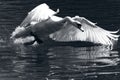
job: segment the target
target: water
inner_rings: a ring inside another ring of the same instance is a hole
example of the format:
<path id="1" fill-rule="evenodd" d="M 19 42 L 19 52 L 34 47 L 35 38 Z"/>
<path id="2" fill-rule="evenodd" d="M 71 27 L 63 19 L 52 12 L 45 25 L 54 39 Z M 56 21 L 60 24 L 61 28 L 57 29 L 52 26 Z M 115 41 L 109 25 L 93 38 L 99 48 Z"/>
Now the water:
<path id="1" fill-rule="evenodd" d="M 51 8 L 55 10 L 60 7 L 60 16 L 68 16 L 66 15 L 73 16 L 78 15 L 83 16 L 89 19 L 94 22 L 97 22 L 99 26 L 109 30 L 116 30 L 119 28 L 120 24 L 119 22 L 120 18 L 120 1 L 118 0 L 99 0 L 101 1 L 93 0 L 82 0 L 78 1 L 70 0 L 57 0 L 59 1 L 53 0 L 4 0 L 0 0 L 0 80 L 103 80 L 119 80 L 120 76 L 120 43 L 118 40 L 118 44 L 113 47 L 115 48 L 111 51 L 109 47 L 103 46 L 90 46 L 85 47 L 85 46 L 81 47 L 77 44 L 70 46 L 72 45 L 46 45 L 42 44 L 36 47 L 19 45 L 14 45 L 9 41 L 10 34 L 15 28 L 18 24 L 19 25 L 24 18 L 27 14 L 27 12 L 28 12 L 36 6 L 44 2 L 51 6 Z"/>

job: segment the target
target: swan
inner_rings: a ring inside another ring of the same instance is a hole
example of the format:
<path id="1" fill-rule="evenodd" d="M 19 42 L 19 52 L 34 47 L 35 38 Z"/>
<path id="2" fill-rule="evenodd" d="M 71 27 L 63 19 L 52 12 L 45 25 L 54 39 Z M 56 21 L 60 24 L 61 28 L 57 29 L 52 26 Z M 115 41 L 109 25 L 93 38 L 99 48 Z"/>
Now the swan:
<path id="1" fill-rule="evenodd" d="M 55 15 L 59 13 L 59 9 L 56 10 L 58 11 L 53 11 L 51 8 L 50 10 L 49 6 L 45 3 L 39 5 L 29 12 L 27 16 L 19 26 L 13 31 L 11 35 L 11 39 L 12 39 L 14 43 L 19 43 L 23 44 L 25 43 L 29 43 L 34 44 L 32 43 L 48 40 L 46 39 L 50 38 L 55 41 L 60 42 L 64 42 L 79 41 L 83 41 L 90 42 L 96 44 L 109 45 L 113 45 L 115 40 L 116 41 L 117 41 L 119 37 L 117 34 L 119 30 L 115 31 L 109 31 L 102 28 L 96 25 L 96 23 L 94 23 L 87 19 L 83 17 L 78 16 L 72 17 L 67 16 L 63 18 Z"/>

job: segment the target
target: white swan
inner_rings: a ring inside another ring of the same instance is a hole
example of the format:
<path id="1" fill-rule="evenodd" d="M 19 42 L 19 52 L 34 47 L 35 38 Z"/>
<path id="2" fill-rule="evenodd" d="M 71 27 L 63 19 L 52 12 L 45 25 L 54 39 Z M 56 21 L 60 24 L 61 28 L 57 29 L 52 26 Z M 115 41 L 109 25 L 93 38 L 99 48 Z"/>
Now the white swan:
<path id="1" fill-rule="evenodd" d="M 21 26 L 18 26 L 12 34 L 11 37 L 14 41 L 16 43 L 23 43 L 32 42 L 34 43 L 36 39 L 44 41 L 45 40 L 48 38 L 50 38 L 56 41 L 62 42 L 77 41 L 84 41 L 91 42 L 97 44 L 109 45 L 113 45 L 113 42 L 118 40 L 119 35 L 117 35 L 115 34 L 119 31 L 108 31 L 101 28 L 94 23 L 90 21 L 83 17 L 76 16 L 72 18 L 70 17 L 68 17 L 62 18 L 54 15 L 59 12 L 59 8 L 56 12 L 52 10 L 51 10 L 47 4 L 43 3 L 35 8 L 33 10 L 29 12 L 27 16 L 20 25 Z"/>

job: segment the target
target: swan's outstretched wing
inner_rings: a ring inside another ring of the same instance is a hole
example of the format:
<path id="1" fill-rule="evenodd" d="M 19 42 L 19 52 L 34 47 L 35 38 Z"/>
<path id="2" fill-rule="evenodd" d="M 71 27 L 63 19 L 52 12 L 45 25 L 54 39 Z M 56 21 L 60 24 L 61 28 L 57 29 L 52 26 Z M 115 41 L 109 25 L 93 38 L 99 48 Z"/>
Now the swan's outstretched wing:
<path id="1" fill-rule="evenodd" d="M 117 35 L 115 34 L 119 31 L 108 31 L 104 29 L 101 28 L 90 21 L 82 17 L 78 17 L 80 18 L 73 18 L 76 20 L 80 22 L 81 24 L 82 29 L 83 27 L 84 32 L 81 31 L 72 25 L 70 24 L 66 24 L 65 26 L 67 27 L 65 27 L 59 31 L 56 32 L 50 35 L 50 39 L 51 38 L 56 41 L 64 41 L 62 42 L 69 41 L 86 41 L 98 44 L 111 45 L 113 45 L 113 41 L 116 40 L 118 40 L 119 35 Z"/>
<path id="2" fill-rule="evenodd" d="M 40 22 L 44 20 L 47 20 L 49 17 L 58 13 L 58 11 L 56 12 L 49 8 L 50 7 L 46 4 L 44 3 L 39 5 L 29 12 L 27 16 L 20 25 L 22 28 L 22 26 L 26 26 L 28 24 L 32 22 Z"/>

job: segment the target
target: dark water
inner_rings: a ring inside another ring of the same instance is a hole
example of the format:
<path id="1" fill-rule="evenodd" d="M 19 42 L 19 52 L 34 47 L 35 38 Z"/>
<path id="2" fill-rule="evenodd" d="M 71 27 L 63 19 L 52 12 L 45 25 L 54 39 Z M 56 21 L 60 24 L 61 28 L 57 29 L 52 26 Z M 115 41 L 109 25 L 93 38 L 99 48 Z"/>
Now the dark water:
<path id="1" fill-rule="evenodd" d="M 10 39 L 9 41 L 10 34 L 15 28 L 18 24 L 19 25 L 24 18 L 27 14 L 27 12 L 28 12 L 36 6 L 44 2 L 48 4 L 51 8 L 55 10 L 59 7 L 61 12 L 60 12 L 59 16 L 74 16 L 76 15 L 83 16 L 89 19 L 94 22 L 97 22 L 99 26 L 109 30 L 117 30 L 120 26 L 120 1 L 118 0 L 99 0 L 101 1 L 95 0 L 63 0 L 0 0 L 0 80 L 103 80 L 119 80 L 120 78 L 120 44 L 119 40 L 117 45 L 115 45 L 114 49 L 110 51 L 109 47 L 103 46 L 80 47 L 76 46 L 51 46 L 45 45 L 43 44 L 36 47 L 19 45 L 15 45 L 11 44 Z"/>

